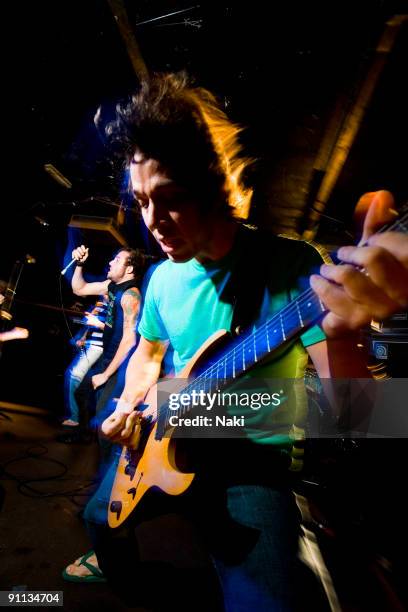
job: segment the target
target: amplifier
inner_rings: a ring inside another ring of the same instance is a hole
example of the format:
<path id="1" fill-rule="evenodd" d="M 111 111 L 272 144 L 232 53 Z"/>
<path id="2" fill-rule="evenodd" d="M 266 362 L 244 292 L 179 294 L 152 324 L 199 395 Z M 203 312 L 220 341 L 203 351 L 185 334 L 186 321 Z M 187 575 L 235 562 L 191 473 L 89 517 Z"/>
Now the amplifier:
<path id="1" fill-rule="evenodd" d="M 383 364 L 388 374 L 393 377 L 408 377 L 408 312 L 401 312 L 386 320 L 374 324 L 371 329 L 367 331 L 367 340 L 369 355 L 379 364 Z"/>

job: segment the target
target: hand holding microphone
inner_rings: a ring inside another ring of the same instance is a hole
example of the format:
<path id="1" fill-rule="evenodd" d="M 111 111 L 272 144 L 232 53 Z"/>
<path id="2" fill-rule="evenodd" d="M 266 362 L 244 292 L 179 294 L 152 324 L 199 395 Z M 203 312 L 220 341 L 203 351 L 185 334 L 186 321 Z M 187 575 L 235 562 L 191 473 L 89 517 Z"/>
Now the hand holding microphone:
<path id="1" fill-rule="evenodd" d="M 61 275 L 65 275 L 68 269 L 75 263 L 80 266 L 84 264 L 89 254 L 89 248 L 82 245 L 72 251 L 72 259 L 70 263 L 61 271 Z"/>

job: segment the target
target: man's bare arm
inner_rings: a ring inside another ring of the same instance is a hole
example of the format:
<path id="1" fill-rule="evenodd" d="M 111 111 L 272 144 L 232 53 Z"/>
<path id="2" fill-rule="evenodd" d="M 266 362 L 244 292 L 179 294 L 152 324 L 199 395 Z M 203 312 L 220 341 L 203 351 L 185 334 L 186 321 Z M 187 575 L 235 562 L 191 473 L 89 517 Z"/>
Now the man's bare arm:
<path id="1" fill-rule="evenodd" d="M 125 387 L 118 402 L 117 407 L 113 414 L 104 421 L 101 428 L 103 433 L 113 441 L 125 444 L 132 432 L 138 414 L 134 409 L 138 404 L 142 403 L 148 391 L 158 380 L 160 373 L 162 361 L 168 346 L 168 342 L 150 341 L 141 336 L 139 344 L 135 352 L 130 359 L 126 372 L 126 380 Z"/>
<path id="2" fill-rule="evenodd" d="M 123 293 L 121 300 L 121 306 L 123 310 L 123 328 L 121 341 L 113 358 L 104 372 L 96 375 L 91 379 L 95 388 L 105 383 L 109 377 L 113 375 L 121 365 L 131 349 L 136 345 L 136 325 L 140 307 L 140 293 L 135 289 L 129 289 Z"/>
<path id="3" fill-rule="evenodd" d="M 105 281 L 88 283 L 83 276 L 82 267 L 76 265 L 71 282 L 72 289 L 74 294 L 79 296 L 98 295 L 106 293 L 110 282 L 108 278 Z M 82 265 L 87 260 L 89 252 L 88 248 L 83 245 L 73 250 L 72 257 Z"/>

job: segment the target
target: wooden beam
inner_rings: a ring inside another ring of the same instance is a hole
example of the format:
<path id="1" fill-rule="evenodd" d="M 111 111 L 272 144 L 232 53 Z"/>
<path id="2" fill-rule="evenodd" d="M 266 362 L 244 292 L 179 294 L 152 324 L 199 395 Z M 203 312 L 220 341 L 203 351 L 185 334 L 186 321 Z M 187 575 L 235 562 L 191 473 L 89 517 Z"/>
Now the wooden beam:
<path id="1" fill-rule="evenodd" d="M 136 75 L 140 81 L 147 80 L 148 78 L 148 71 L 146 65 L 142 56 L 133 30 L 130 23 L 124 2 L 121 0 L 107 0 L 112 12 L 122 38 L 125 44 L 126 50 Z"/>
<path id="2" fill-rule="evenodd" d="M 308 240 L 313 239 L 316 233 L 319 219 L 336 184 L 339 176 L 344 166 L 363 120 L 368 106 L 374 94 L 377 84 L 387 60 L 393 48 L 401 27 L 407 20 L 408 15 L 397 15 L 386 22 L 384 31 L 376 49 L 375 57 L 358 93 L 350 112 L 346 115 L 333 147 L 332 154 L 327 161 L 327 154 L 331 135 L 335 132 L 333 124 L 329 126 L 329 134 L 324 138 L 314 166 L 316 171 L 324 168 L 321 182 L 312 204 L 312 208 L 308 211 L 307 226 L 302 235 L 303 239 Z"/>

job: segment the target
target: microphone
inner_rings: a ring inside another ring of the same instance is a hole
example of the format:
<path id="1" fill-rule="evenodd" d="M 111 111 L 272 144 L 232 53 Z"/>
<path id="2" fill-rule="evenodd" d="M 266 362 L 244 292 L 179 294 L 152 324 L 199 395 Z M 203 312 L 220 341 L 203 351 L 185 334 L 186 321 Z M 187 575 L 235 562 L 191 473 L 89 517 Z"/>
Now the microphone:
<path id="1" fill-rule="evenodd" d="M 60 273 L 61 275 L 65 275 L 67 271 L 77 260 L 74 257 L 69 263 Z"/>
<path id="2" fill-rule="evenodd" d="M 41 226 L 46 227 L 50 227 L 50 223 L 49 223 L 45 220 L 42 218 L 38 216 L 34 216 L 34 218 Z"/>

